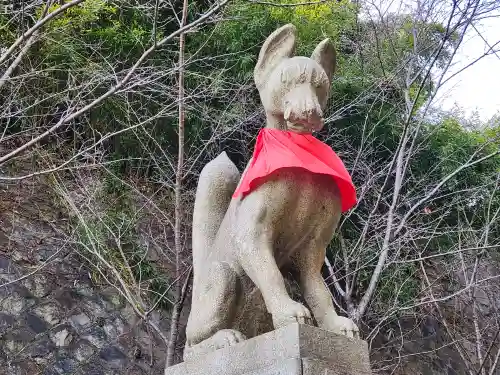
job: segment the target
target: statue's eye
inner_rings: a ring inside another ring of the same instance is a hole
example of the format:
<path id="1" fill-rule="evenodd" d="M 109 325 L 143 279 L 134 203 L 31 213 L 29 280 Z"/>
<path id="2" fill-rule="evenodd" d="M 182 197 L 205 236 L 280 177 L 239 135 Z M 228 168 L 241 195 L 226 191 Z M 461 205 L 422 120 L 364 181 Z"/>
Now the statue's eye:
<path id="1" fill-rule="evenodd" d="M 312 83 L 316 88 L 320 88 L 324 86 L 328 80 L 326 76 L 326 73 L 322 72 L 318 73 L 315 73 L 313 76 Z"/>

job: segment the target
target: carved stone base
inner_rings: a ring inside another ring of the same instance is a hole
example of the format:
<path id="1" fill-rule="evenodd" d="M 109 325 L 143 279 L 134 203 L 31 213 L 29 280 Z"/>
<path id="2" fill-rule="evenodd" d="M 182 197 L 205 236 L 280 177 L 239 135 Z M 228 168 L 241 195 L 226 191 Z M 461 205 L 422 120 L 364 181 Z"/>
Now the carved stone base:
<path id="1" fill-rule="evenodd" d="M 305 325 L 293 324 L 250 339 L 231 347 L 221 349 L 211 353 L 191 358 L 187 361 L 166 369 L 165 375 L 371 375 L 367 345 L 364 341 L 350 338 L 325 331 L 316 327 Z"/>

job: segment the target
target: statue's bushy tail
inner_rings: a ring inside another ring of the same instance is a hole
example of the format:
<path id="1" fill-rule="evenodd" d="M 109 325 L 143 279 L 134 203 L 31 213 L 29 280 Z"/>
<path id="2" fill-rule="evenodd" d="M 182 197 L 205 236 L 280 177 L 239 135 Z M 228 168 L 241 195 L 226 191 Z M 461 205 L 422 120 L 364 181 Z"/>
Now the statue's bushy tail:
<path id="1" fill-rule="evenodd" d="M 196 275 L 200 275 L 199 267 L 202 267 L 207 254 L 211 249 L 219 228 L 222 222 L 230 203 L 233 194 L 240 179 L 240 173 L 234 164 L 229 158 L 225 151 L 221 154 L 205 165 L 200 174 L 196 194 L 193 216 L 192 241 L 194 281 L 194 287 L 196 287 Z"/>

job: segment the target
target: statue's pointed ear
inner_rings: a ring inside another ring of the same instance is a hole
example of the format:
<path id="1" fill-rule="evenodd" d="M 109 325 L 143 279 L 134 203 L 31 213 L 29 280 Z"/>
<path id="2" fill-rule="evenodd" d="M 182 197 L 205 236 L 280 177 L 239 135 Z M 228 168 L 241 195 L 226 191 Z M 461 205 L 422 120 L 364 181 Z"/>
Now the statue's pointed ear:
<path id="1" fill-rule="evenodd" d="M 336 67 L 336 53 L 335 48 L 331 40 L 327 38 L 318 44 L 311 56 L 311 58 L 321 65 L 326 73 L 331 83 Z"/>
<path id="2" fill-rule="evenodd" d="M 296 33 L 296 27 L 292 24 L 287 24 L 276 30 L 266 39 L 260 51 L 257 63 L 254 70 L 254 78 L 257 88 L 263 87 L 262 86 L 270 72 L 277 66 L 279 62 L 285 58 L 289 58 L 293 56 L 295 51 Z"/>

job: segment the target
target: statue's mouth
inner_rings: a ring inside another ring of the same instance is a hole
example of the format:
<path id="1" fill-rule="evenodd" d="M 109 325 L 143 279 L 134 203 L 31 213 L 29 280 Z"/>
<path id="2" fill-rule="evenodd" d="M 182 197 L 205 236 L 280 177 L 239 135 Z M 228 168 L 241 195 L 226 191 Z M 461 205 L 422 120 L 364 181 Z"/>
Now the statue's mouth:
<path id="1" fill-rule="evenodd" d="M 324 123 L 323 119 L 321 119 L 317 121 L 298 120 L 293 122 L 287 121 L 287 129 L 298 133 L 310 133 L 319 131 L 323 128 L 324 124 Z"/>
<path id="2" fill-rule="evenodd" d="M 324 120 L 321 111 L 314 110 L 310 111 L 304 111 L 300 114 L 293 110 L 288 105 L 285 109 L 283 116 L 287 124 L 288 129 L 296 132 L 305 133 L 309 133 L 321 130 L 324 125 Z"/>

